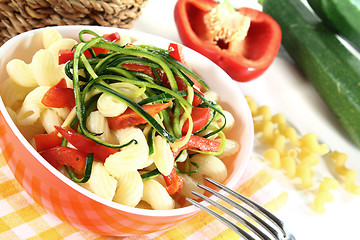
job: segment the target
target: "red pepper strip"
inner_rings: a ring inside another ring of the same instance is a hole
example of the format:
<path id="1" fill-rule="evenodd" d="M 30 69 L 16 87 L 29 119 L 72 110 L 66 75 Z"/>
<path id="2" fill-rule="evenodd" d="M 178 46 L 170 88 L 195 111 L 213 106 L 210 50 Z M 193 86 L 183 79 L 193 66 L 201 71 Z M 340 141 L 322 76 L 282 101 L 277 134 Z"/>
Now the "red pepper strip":
<path id="1" fill-rule="evenodd" d="M 118 42 L 116 41 L 120 40 L 120 34 L 117 32 L 113 32 L 115 33 L 105 34 L 102 36 L 107 40 L 111 42 Z"/>
<path id="2" fill-rule="evenodd" d="M 58 53 L 59 59 L 59 66 L 60 64 L 64 64 L 66 63 L 74 58 L 74 54 L 75 50 L 67 49 L 62 49 L 60 50 L 59 51 L 59 55 Z M 86 50 L 84 53 L 85 57 L 87 58 L 91 58 L 92 56 L 89 51 L 90 50 Z"/>
<path id="3" fill-rule="evenodd" d="M 59 146 L 58 147 L 54 147 L 46 150 L 40 153 L 42 157 L 43 157 L 53 166 L 58 169 L 61 165 L 65 165 L 70 167 L 77 171 L 82 171 L 85 169 L 86 161 L 86 154 L 76 149 L 71 148 L 67 147 Z"/>
<path id="4" fill-rule="evenodd" d="M 122 64 L 122 65 L 126 70 L 133 71 L 141 72 L 146 74 L 150 76 L 155 79 L 155 77 L 151 67 L 145 65 L 139 64 L 127 63 Z M 164 72 L 157 69 L 157 72 L 160 78 L 161 82 L 163 86 L 168 88 L 171 89 L 170 84 L 166 75 Z M 175 75 L 175 79 L 177 83 L 179 91 L 186 90 L 186 86 L 183 80 L 176 76 Z M 192 105 L 195 107 L 201 104 L 202 103 L 202 99 L 196 95 L 195 94 Z M 202 86 L 197 81 L 192 79 L 193 80 L 194 84 L 198 89 L 202 89 Z M 201 91 L 200 91 L 195 88 L 194 89 L 194 90 L 202 95 Z"/>
<path id="5" fill-rule="evenodd" d="M 167 192 L 171 195 L 175 194 L 180 192 L 183 187 L 184 182 L 184 178 L 178 175 L 176 172 L 175 168 L 173 168 L 170 174 L 171 175 L 165 176 L 163 175 L 164 180 L 167 186 L 166 187 Z"/>
<path id="6" fill-rule="evenodd" d="M 196 107 L 192 109 L 191 117 L 193 121 L 193 129 L 192 133 L 196 132 L 205 127 L 208 122 L 210 118 L 211 114 L 210 108 L 204 108 Z M 182 128 L 182 134 L 186 134 L 189 127 L 189 120 L 186 120 Z"/>
<path id="7" fill-rule="evenodd" d="M 75 105 L 75 101 L 73 89 L 69 88 L 68 89 L 66 85 L 66 81 L 63 77 L 58 83 L 50 88 L 44 95 L 41 101 L 41 103 L 48 107 L 58 108 L 62 108 L 67 107 L 71 110 Z"/>
<path id="8" fill-rule="evenodd" d="M 170 43 L 168 47 L 168 50 L 172 51 L 168 54 L 177 60 L 178 61 L 184 64 L 185 65 L 187 65 L 185 61 L 184 56 L 182 52 L 182 47 L 179 45 L 174 43 Z"/>
<path id="9" fill-rule="evenodd" d="M 63 64 L 73 59 L 75 50 L 67 49 L 61 49 L 59 52 L 59 65 L 62 64 Z M 103 37 L 107 40 L 113 42 L 120 40 L 120 36 L 118 32 L 113 32 L 115 33 L 108 34 L 104 34 Z M 107 53 L 109 50 L 96 47 L 91 48 L 93 49 L 96 55 L 103 53 Z M 85 57 L 88 58 L 92 58 L 92 56 L 89 51 L 90 50 L 86 50 L 84 53 Z"/>
<path id="10" fill-rule="evenodd" d="M 53 133 L 47 134 L 38 134 L 34 136 L 35 143 L 36 147 L 36 150 L 39 152 L 58 146 L 60 146 L 62 141 L 62 138 L 58 136 L 58 132 L 56 131 L 51 132 Z"/>
<path id="11" fill-rule="evenodd" d="M 146 123 L 147 121 L 142 118 L 139 114 L 130 108 L 127 108 L 124 113 L 118 116 L 114 117 L 107 117 L 109 128 L 114 129 L 120 129 L 128 127 Z M 148 105 L 142 105 L 141 107 L 148 113 L 152 116 L 153 116 L 170 106 L 173 102 L 169 102 L 165 103 L 156 104 Z"/>
<path id="12" fill-rule="evenodd" d="M 281 42 L 282 33 L 278 23 L 271 17 L 265 13 L 254 9 L 246 8 L 238 8 L 237 12 L 251 18 L 250 27 L 244 40 L 225 42 L 229 39 L 221 39 L 214 41 L 213 37 L 210 33 L 210 30 L 204 18 L 209 12 L 218 6 L 218 2 L 211 0 L 178 0 L 174 10 L 174 16 L 176 25 L 183 44 L 197 51 L 207 57 L 218 65 L 232 77 L 235 81 L 245 82 L 257 78 L 268 68 L 275 58 L 278 52 Z M 231 26 L 221 25 L 224 31 L 231 29 Z M 221 19 L 227 18 L 230 14 L 225 14 L 217 17 Z"/>
<path id="13" fill-rule="evenodd" d="M 199 136 L 193 135 L 191 135 L 189 141 L 182 147 L 177 150 L 178 151 L 173 152 L 173 156 L 176 157 L 182 150 L 189 149 L 197 149 L 201 151 L 208 152 L 218 152 L 220 148 L 220 142 L 219 142 L 205 138 Z M 180 138 L 181 141 L 184 137 L 184 136 Z"/>
<path id="14" fill-rule="evenodd" d="M 90 139 L 83 135 L 77 133 L 72 130 L 67 130 L 57 126 L 55 126 L 56 130 L 70 143 L 76 148 L 80 151 L 86 155 L 89 153 L 94 153 L 94 158 L 98 161 L 104 163 L 107 157 L 119 151 L 117 151 L 117 150 L 100 144 Z"/>

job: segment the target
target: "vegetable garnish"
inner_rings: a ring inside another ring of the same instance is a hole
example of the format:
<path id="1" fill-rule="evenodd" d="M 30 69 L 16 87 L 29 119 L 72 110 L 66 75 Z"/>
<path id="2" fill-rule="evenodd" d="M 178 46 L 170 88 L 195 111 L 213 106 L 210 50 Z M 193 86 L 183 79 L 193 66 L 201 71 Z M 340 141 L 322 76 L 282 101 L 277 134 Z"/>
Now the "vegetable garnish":
<path id="1" fill-rule="evenodd" d="M 280 47 L 282 34 L 279 26 L 275 20 L 267 14 L 257 10 L 248 8 L 243 8 L 235 9 L 230 5 L 229 0 L 225 0 L 220 3 L 212 0 L 178 0 L 175 7 L 174 16 L 178 31 L 183 44 L 199 52 L 213 61 L 226 71 L 234 80 L 244 82 L 251 80 L 259 76 L 268 68 L 275 58 Z"/>
<path id="2" fill-rule="evenodd" d="M 126 110 L 116 116 L 105 116 L 110 129 L 119 129 L 144 125 L 151 129 L 147 132 L 147 140 L 150 157 L 154 152 L 154 139 L 157 134 L 165 138 L 172 148 L 177 148 L 174 158 L 174 164 L 177 154 L 181 151 L 188 149 L 202 153 L 216 155 L 222 152 L 226 139 L 219 133 L 221 143 L 206 138 L 220 132 L 226 124 L 226 119 L 222 121 L 225 125 L 217 127 L 215 121 L 225 117 L 219 106 L 206 100 L 203 93 L 209 89 L 205 82 L 186 65 L 180 46 L 173 43 L 169 45 L 169 50 L 162 49 L 149 45 L 120 45 L 88 30 L 83 30 L 79 36 L 81 42 L 72 48 L 73 58 L 67 62 L 65 68 L 66 75 L 73 80 L 73 92 L 75 100 L 75 107 L 61 127 L 56 127 L 57 132 L 64 137 L 63 146 L 68 142 L 78 150 L 83 156 L 81 161 L 83 166 L 87 165 L 90 157 L 97 161 L 105 162 L 107 157 L 117 152 L 122 147 L 132 144 L 138 144 L 135 140 L 122 145 L 118 145 L 104 141 L 99 138 L 103 133 L 90 131 L 87 126 L 87 119 L 91 111 L 95 109 L 100 96 L 104 94 L 111 97 L 116 101 L 126 105 Z M 183 179 L 176 172 L 187 174 L 198 172 L 199 166 L 195 165 L 196 171 L 183 171 L 175 166 L 170 176 L 164 176 L 169 194 L 174 194 L 182 189 Z M 83 179 L 79 179 L 72 166 L 67 165 L 66 169 L 73 180 L 77 182 L 86 182 L 86 173 Z M 161 174 L 157 168 L 141 175 L 143 179 L 151 178 Z M 90 40 L 85 40 L 84 34 L 91 34 Z M 203 137 L 195 136 L 202 132 Z M 84 156 L 88 153 L 88 161 Z M 99 54 L 97 49 L 103 49 Z M 125 90 L 120 87 L 128 86 Z M 210 126 L 213 121 L 215 126 Z"/>

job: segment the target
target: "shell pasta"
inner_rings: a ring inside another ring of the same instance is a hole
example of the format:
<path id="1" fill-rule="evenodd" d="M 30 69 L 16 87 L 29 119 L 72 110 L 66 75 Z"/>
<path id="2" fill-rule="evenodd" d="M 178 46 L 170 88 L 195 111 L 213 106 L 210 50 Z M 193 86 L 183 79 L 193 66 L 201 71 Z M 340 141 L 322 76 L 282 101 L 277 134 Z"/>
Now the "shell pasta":
<path id="1" fill-rule="evenodd" d="M 112 33 L 115 40 L 107 40 L 108 35 L 101 36 L 94 32 L 87 30 L 79 32 L 80 43 L 74 39 L 64 38 L 53 28 L 48 28 L 43 31 L 43 48 L 35 53 L 30 64 L 20 59 L 13 59 L 6 65 L 9 78 L 1 87 L 9 88 L 10 92 L 0 91 L 2 96 L 17 126 L 43 158 L 73 181 L 93 193 L 108 200 L 132 207 L 144 207 L 156 210 L 165 210 L 184 206 L 180 199 L 185 197 L 196 198 L 190 191 L 203 192 L 196 184 L 203 182 L 203 177 L 207 176 L 221 182 L 225 181 L 228 176 L 227 167 L 221 159 L 236 154 L 241 147 L 236 140 L 227 138 L 226 134 L 230 132 L 235 123 L 235 119 L 230 111 L 222 109 L 220 96 L 208 87 L 204 80 L 178 59 L 174 58 L 171 52 L 177 50 L 168 50 L 149 45 L 145 45 L 140 41 L 132 42 L 130 37 L 123 34 Z"/>

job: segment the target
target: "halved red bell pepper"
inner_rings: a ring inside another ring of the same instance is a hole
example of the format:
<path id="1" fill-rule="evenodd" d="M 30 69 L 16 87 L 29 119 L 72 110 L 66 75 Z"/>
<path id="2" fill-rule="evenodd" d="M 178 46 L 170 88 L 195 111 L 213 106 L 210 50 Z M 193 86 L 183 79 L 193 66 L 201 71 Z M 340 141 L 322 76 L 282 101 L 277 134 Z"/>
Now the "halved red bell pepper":
<path id="1" fill-rule="evenodd" d="M 109 128 L 114 129 L 120 129 L 128 127 L 146 123 L 147 121 L 142 118 L 139 114 L 130 108 L 127 108 L 124 113 L 120 114 L 119 116 L 113 117 L 107 117 Z M 152 116 L 160 112 L 168 107 L 172 104 L 172 102 L 168 102 L 166 103 L 155 104 L 149 105 L 142 105 L 141 107 L 148 113 Z"/>
<path id="2" fill-rule="evenodd" d="M 191 117 L 193 121 L 193 129 L 192 133 L 196 132 L 200 130 L 204 127 L 205 127 L 208 122 L 210 118 L 211 114 L 210 108 L 204 108 L 196 107 L 192 109 Z M 186 120 L 182 128 L 182 134 L 186 134 L 189 127 L 189 122 L 190 121 Z"/>
<path id="3" fill-rule="evenodd" d="M 234 9 L 226 6 L 229 0 L 225 0 L 222 4 L 212 0 L 178 0 L 174 12 L 174 16 L 179 35 L 184 45 L 189 47 L 197 51 L 207 57 L 218 65 L 231 76 L 234 80 L 244 82 L 251 80 L 259 76 L 268 68 L 275 58 L 278 52 L 281 42 L 281 30 L 278 23 L 271 17 L 265 13 L 254 9 L 246 8 L 240 8 L 235 11 Z M 241 37 L 245 31 L 246 37 Z"/>
<path id="4" fill-rule="evenodd" d="M 117 150 L 100 144 L 90 139 L 83 135 L 79 134 L 72 130 L 67 130 L 57 126 L 55 126 L 55 129 L 70 143 L 76 148 L 80 151 L 86 155 L 86 154 L 90 153 L 94 153 L 94 158 L 98 161 L 104 163 L 107 157 L 117 152 Z"/>
<path id="5" fill-rule="evenodd" d="M 75 105 L 75 101 L 73 89 L 69 88 L 67 88 L 66 81 L 63 77 L 58 83 L 50 88 L 44 95 L 41 101 L 41 103 L 48 107 L 58 108 L 62 108 L 67 107 L 71 110 Z"/>
<path id="6" fill-rule="evenodd" d="M 58 147 L 54 147 L 41 152 L 40 155 L 45 159 L 53 166 L 58 169 L 61 165 L 65 165 L 70 167 L 79 172 L 84 170 L 85 169 L 86 161 L 86 154 L 76 149 L 71 148 L 67 147 L 59 146 Z"/>
<path id="7" fill-rule="evenodd" d="M 171 195 L 175 194 L 180 192 L 183 187 L 184 182 L 184 178 L 178 175 L 174 167 L 171 172 L 168 176 L 165 176 L 163 175 L 164 180 L 167 186 L 166 187 L 167 192 Z"/>
<path id="8" fill-rule="evenodd" d="M 191 149 L 197 149 L 201 151 L 208 152 L 218 152 L 220 149 L 220 142 L 215 141 L 210 139 L 204 138 L 200 136 L 195 135 L 191 135 L 189 141 L 183 146 L 175 151 L 173 151 L 173 156 L 176 157 L 182 150 Z M 184 136 L 179 139 L 182 140 L 183 140 Z"/>

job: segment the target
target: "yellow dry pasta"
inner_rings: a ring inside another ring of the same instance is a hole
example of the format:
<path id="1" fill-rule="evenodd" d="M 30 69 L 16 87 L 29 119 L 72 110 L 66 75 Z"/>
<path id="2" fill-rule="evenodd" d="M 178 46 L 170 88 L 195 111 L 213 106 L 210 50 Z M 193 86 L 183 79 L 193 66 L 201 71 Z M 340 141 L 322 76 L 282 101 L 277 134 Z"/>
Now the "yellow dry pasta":
<path id="1" fill-rule="evenodd" d="M 313 202 L 313 207 L 314 211 L 320 213 L 324 213 L 325 211 L 325 204 L 334 201 L 334 197 L 332 193 L 331 194 L 331 190 L 337 189 L 339 186 L 338 182 L 334 179 L 329 177 L 325 177 L 322 182 L 321 182 L 317 193 Z"/>
<path id="2" fill-rule="evenodd" d="M 278 150 L 274 148 L 269 148 L 265 150 L 263 154 L 264 159 L 270 161 L 271 163 L 271 167 L 275 169 L 281 169 L 282 167 L 281 159 L 280 158 L 280 154 Z"/>
<path id="3" fill-rule="evenodd" d="M 296 174 L 301 180 L 301 184 L 302 188 L 307 189 L 311 188 L 314 184 L 313 176 L 314 174 L 312 167 L 318 164 L 319 162 L 319 157 L 313 154 L 306 154 L 308 155 L 300 156 L 300 162 L 297 167 L 296 170 Z"/>
<path id="4" fill-rule="evenodd" d="M 319 144 L 317 135 L 313 133 L 307 133 L 300 139 L 301 143 L 301 147 L 302 149 L 306 149 L 311 152 L 320 155 L 324 155 L 328 153 L 329 151 L 329 149 L 327 145 L 325 144 Z"/>
<path id="5" fill-rule="evenodd" d="M 336 151 L 332 151 L 329 155 L 329 159 L 333 161 L 335 165 L 335 169 L 338 175 L 345 177 L 344 178 L 344 182 L 343 182 L 345 190 L 353 194 L 360 194 L 360 186 L 355 183 L 358 174 L 356 170 L 349 169 L 345 166 L 347 159 L 348 161 L 348 156 L 347 154 Z"/>

